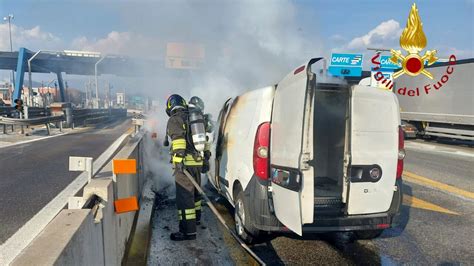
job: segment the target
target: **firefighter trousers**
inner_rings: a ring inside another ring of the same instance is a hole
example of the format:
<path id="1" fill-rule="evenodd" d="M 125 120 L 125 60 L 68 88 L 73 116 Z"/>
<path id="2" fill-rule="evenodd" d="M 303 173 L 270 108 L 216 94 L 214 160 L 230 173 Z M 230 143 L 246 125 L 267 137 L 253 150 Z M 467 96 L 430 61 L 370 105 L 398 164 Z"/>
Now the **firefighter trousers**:
<path id="1" fill-rule="evenodd" d="M 196 234 L 196 221 L 199 221 L 201 217 L 201 196 L 192 183 L 184 173 L 183 171 L 176 168 L 174 173 L 176 182 L 176 202 L 178 211 L 179 227 L 179 232 L 189 235 Z M 200 185 L 200 167 L 193 167 L 187 166 L 186 169 L 193 177 Z"/>

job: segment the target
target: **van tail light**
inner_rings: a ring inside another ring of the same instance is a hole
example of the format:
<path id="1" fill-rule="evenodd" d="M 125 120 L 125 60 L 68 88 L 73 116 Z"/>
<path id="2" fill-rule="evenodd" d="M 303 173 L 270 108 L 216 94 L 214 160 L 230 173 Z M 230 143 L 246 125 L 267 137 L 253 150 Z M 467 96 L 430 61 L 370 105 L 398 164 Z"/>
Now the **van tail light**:
<path id="1" fill-rule="evenodd" d="M 254 143 L 253 160 L 254 174 L 258 177 L 263 180 L 269 180 L 269 153 L 270 131 L 270 122 L 265 122 L 260 124 L 257 130 Z"/>
<path id="2" fill-rule="evenodd" d="M 294 75 L 295 75 L 301 72 L 305 69 L 305 65 L 302 66 L 298 68 L 294 71 Z"/>
<path id="3" fill-rule="evenodd" d="M 390 224 L 378 224 L 376 225 L 377 229 L 386 229 L 390 227 Z"/>
<path id="4" fill-rule="evenodd" d="M 397 170 L 396 177 L 397 179 L 401 179 L 402 177 L 404 165 L 404 160 L 406 153 L 405 154 L 404 143 L 404 133 L 401 127 L 402 126 L 399 126 L 398 145 L 398 153 Z"/>

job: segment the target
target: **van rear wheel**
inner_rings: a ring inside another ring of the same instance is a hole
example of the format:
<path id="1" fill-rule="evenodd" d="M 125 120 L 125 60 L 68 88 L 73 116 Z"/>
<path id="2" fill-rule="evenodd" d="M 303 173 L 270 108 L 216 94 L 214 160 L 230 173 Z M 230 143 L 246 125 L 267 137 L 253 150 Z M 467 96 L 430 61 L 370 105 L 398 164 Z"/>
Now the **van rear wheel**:
<path id="1" fill-rule="evenodd" d="M 356 231 L 355 234 L 357 238 L 357 239 L 368 240 L 373 239 L 378 237 L 382 234 L 384 230 L 382 229 L 378 229 L 380 230 L 368 230 Z"/>
<path id="2" fill-rule="evenodd" d="M 237 195 L 235 203 L 234 217 L 235 223 L 235 229 L 237 234 L 245 243 L 250 244 L 255 243 L 260 235 L 260 231 L 251 225 L 250 218 L 248 214 L 248 211 L 244 203 L 243 191 L 241 189 Z"/>

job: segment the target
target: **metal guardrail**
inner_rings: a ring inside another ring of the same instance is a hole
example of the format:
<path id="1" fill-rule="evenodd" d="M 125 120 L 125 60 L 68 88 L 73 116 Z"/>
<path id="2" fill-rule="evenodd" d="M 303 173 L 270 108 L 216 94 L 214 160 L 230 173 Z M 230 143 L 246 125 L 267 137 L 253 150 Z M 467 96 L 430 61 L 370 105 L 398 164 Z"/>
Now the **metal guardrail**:
<path id="1" fill-rule="evenodd" d="M 81 123 L 84 125 L 98 123 L 121 117 L 127 117 L 127 109 L 73 109 L 71 117 L 65 115 L 58 115 L 50 116 L 50 109 L 40 108 L 29 108 L 29 118 L 27 119 L 13 118 L 8 116 L 18 111 L 11 107 L 0 107 L 0 125 L 3 125 L 3 132 L 6 133 L 6 125 L 12 125 L 12 132 L 14 125 L 21 126 L 22 134 L 24 133 L 23 126 L 29 126 L 45 124 L 49 135 L 50 131 L 49 124 L 65 121 L 73 124 L 68 124 L 73 126 Z M 62 123 L 59 123 L 60 130 L 62 130 Z"/>
<path id="2" fill-rule="evenodd" d="M 110 115 L 114 116 L 121 115 L 126 116 L 127 109 L 73 109 L 73 113 L 76 118 L 91 117 L 103 115 Z M 50 108 L 30 107 L 28 109 L 28 117 L 31 118 L 49 116 L 52 114 Z M 0 106 L 0 117 L 12 117 L 18 111 L 14 107 L 6 106 Z"/>
<path id="3" fill-rule="evenodd" d="M 98 123 L 112 119 L 120 117 L 127 117 L 127 109 L 74 109 L 73 112 L 73 119 L 74 123 L 78 124 L 82 122 L 84 125 Z"/>
<path id="4" fill-rule="evenodd" d="M 12 112 L 10 111 L 14 109 L 11 107 L 7 107 L 1 106 L 0 109 L 0 116 L 7 116 Z"/>
<path id="5" fill-rule="evenodd" d="M 13 125 L 21 125 L 26 126 L 44 124 L 57 122 L 64 121 L 66 117 L 62 116 L 48 116 L 46 117 L 42 117 L 26 119 L 12 118 L 4 117 L 0 117 L 0 124 Z"/>
<path id="6" fill-rule="evenodd" d="M 31 118 L 45 116 L 50 116 L 51 114 L 51 112 L 49 108 L 31 107 L 29 107 L 28 110 L 28 117 Z"/>
<path id="7" fill-rule="evenodd" d="M 107 109 L 74 109 L 73 112 L 74 118 L 78 118 L 91 117 L 103 115 L 108 115 L 109 113 Z"/>
<path id="8" fill-rule="evenodd" d="M 65 120 L 57 120 L 58 118 L 56 116 L 51 116 L 50 108 L 29 108 L 29 119 L 21 119 L 11 118 L 12 114 L 17 111 L 12 107 L 0 107 L 0 124 L 10 124 L 27 125 L 32 124 L 27 121 L 30 121 L 37 124 L 43 124 L 43 122 L 36 122 L 39 121 L 43 121 L 40 119 L 50 119 L 53 117 L 54 121 L 48 121 L 51 122 L 56 122 Z M 73 119 L 76 121 L 87 119 L 102 117 L 124 117 L 128 114 L 126 109 L 73 109 Z"/>
<path id="9" fill-rule="evenodd" d="M 34 107 L 28 107 L 28 117 L 31 118 L 37 117 L 50 116 L 51 114 L 50 109 L 48 108 Z M 0 116 L 4 116 L 9 117 L 13 116 L 17 111 L 14 107 L 6 106 L 1 106 L 0 109 Z"/>

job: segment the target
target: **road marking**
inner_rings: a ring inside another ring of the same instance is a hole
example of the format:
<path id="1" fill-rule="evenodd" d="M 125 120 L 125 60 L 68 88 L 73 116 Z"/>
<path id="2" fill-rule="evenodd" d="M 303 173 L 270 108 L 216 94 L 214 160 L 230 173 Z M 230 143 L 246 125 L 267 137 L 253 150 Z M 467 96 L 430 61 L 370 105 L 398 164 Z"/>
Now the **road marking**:
<path id="1" fill-rule="evenodd" d="M 4 145 L 0 146 L 0 148 L 4 148 L 18 145 L 25 144 L 37 141 L 43 140 L 60 136 L 66 135 L 68 133 L 60 133 L 60 134 L 49 136 L 39 138 L 28 140 L 18 142 Z"/>
<path id="2" fill-rule="evenodd" d="M 69 197 L 75 195 L 87 184 L 88 178 L 88 174 L 83 172 L 52 200 L 37 213 L 7 240 L 0 247 L 0 265 L 9 265 L 18 255 L 46 226 L 67 204 Z M 93 175 L 96 175 L 100 171 L 116 150 L 120 148 L 122 143 L 130 135 L 126 133 L 122 135 L 99 156 L 93 163 Z"/>
<path id="3" fill-rule="evenodd" d="M 56 135 L 42 137 L 28 140 L 22 141 L 4 145 L 0 145 L 0 149 L 8 147 L 35 142 L 37 141 L 44 140 L 60 136 L 62 136 L 74 133 L 78 133 L 86 131 L 92 128 L 81 128 L 83 129 L 79 129 L 68 132 L 56 134 Z"/>
<path id="4" fill-rule="evenodd" d="M 403 171 L 404 180 L 409 182 L 414 183 L 425 186 L 436 188 L 440 190 L 448 192 L 471 199 L 474 199 L 474 193 L 469 191 L 464 190 L 453 186 L 449 185 L 436 181 L 430 179 L 407 171 Z"/>
<path id="5" fill-rule="evenodd" d="M 460 215 L 459 213 L 452 211 L 449 210 L 442 207 L 426 201 L 420 199 L 415 197 L 410 196 L 405 194 L 403 197 L 403 202 L 404 204 L 409 206 L 415 208 L 423 209 L 437 212 L 455 215 Z"/>
<path id="6" fill-rule="evenodd" d="M 464 151 L 456 149 L 457 148 L 451 147 L 441 146 L 437 146 L 433 144 L 414 142 L 406 142 L 405 144 L 405 148 L 409 150 L 415 150 L 425 152 L 438 153 L 442 153 L 451 155 L 455 155 L 459 156 L 468 157 L 474 158 L 474 152 L 472 152 L 465 150 Z"/>

